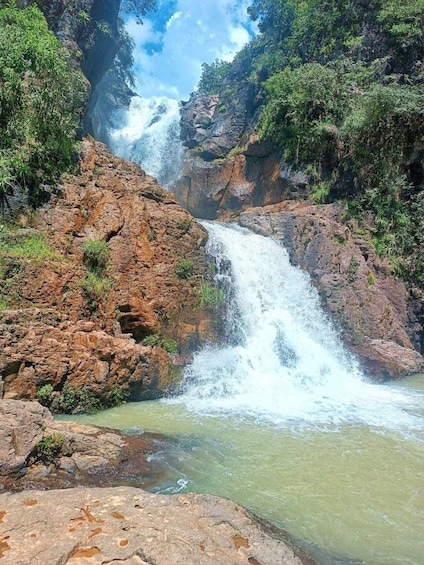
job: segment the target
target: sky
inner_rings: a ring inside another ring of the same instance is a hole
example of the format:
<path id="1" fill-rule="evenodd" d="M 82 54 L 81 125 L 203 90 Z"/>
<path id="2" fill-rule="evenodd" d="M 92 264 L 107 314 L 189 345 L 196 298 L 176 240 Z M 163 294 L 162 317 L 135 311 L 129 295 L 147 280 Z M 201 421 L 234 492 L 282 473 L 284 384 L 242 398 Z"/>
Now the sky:
<path id="1" fill-rule="evenodd" d="M 145 16 L 141 26 L 131 17 L 127 22 L 127 29 L 134 39 L 136 44 L 134 55 L 135 61 L 136 90 L 142 97 L 165 96 L 182 100 L 187 100 L 197 84 L 200 77 L 202 63 L 211 63 L 217 59 L 230 60 L 257 31 L 255 24 L 251 21 L 246 11 L 252 0 L 158 0 L 158 10 Z"/>

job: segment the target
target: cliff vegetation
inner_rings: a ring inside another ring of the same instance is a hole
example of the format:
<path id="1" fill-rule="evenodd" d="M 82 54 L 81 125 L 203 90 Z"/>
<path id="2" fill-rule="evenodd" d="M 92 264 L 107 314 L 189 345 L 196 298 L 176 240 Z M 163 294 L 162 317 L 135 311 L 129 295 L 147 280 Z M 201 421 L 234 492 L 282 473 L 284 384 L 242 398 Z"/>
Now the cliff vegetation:
<path id="1" fill-rule="evenodd" d="M 345 221 L 354 218 L 368 230 L 377 254 L 389 256 L 396 271 L 414 285 L 424 287 L 423 217 L 424 205 L 424 119 L 423 68 L 424 0 L 374 0 L 367 2 L 360 0 L 304 0 L 254 0 L 249 10 L 252 19 L 258 22 L 260 34 L 238 54 L 233 63 L 226 68 L 218 106 L 225 112 L 240 88 L 241 81 L 254 92 L 250 118 L 262 141 L 271 141 L 275 147 L 280 148 L 289 167 L 306 175 L 309 190 L 306 196 L 317 203 L 343 202 L 346 206 Z M 214 74 L 222 73 L 223 66 L 218 63 L 205 69 L 199 85 L 214 85 Z"/>

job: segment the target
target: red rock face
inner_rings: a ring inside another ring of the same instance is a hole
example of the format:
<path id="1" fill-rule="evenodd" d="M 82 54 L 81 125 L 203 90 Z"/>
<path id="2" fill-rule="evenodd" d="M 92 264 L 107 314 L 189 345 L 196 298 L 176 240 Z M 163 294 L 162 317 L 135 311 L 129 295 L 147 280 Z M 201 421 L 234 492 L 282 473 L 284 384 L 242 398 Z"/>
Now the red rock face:
<path id="1" fill-rule="evenodd" d="M 211 313 L 200 307 L 199 284 L 207 274 L 204 246 L 207 236 L 205 230 L 177 204 L 173 196 L 133 164 L 112 156 L 102 144 L 86 139 L 82 146 L 80 174 L 67 178 L 60 187 L 61 195 L 37 213 L 36 232 L 42 232 L 54 252 L 45 260 L 3 256 L 3 288 L 7 284 L 9 303 L 8 310 L 0 313 L 0 370 L 5 397 L 33 399 L 39 386 L 50 383 L 59 391 L 67 380 L 73 386 L 87 386 L 92 394 L 106 399 L 113 387 L 128 388 L 133 399 L 158 397 L 181 373 L 181 365 L 188 354 L 204 340 L 213 338 Z M 90 240 L 99 240 L 107 244 L 108 262 L 102 277 L 106 283 L 101 289 L 90 289 L 85 282 L 89 270 L 84 262 L 84 244 Z M 160 347 L 147 347 L 142 340 L 153 335 L 162 340 L 171 339 L 177 341 L 179 354 L 170 355 Z"/>

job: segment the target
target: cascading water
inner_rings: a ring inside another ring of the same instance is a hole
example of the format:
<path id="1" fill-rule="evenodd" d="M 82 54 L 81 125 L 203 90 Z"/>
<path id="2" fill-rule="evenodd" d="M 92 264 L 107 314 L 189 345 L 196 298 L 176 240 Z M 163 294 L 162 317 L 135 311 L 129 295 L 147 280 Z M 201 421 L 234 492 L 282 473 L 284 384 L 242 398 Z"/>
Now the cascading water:
<path id="1" fill-rule="evenodd" d="M 183 150 L 180 140 L 180 121 L 179 104 L 177 100 L 164 97 L 143 98 L 139 97 L 133 97 L 128 111 L 124 112 L 121 117 L 123 124 L 120 128 L 109 132 L 109 142 L 114 153 L 137 163 L 149 174 L 157 178 L 158 182 L 169 189 L 180 174 Z"/>
<path id="2" fill-rule="evenodd" d="M 331 423 L 362 421 L 375 426 L 400 425 L 404 421 L 408 428 L 420 425 L 407 411 L 417 400 L 386 387 L 368 383 L 361 373 L 355 360 L 344 350 L 336 333 L 320 307 L 318 296 L 306 274 L 290 264 L 287 251 L 277 242 L 233 225 L 223 225 L 205 222 L 209 235 L 209 253 L 216 258 L 218 284 L 226 279 L 230 288 L 227 313 L 228 344 L 223 347 L 207 347 L 197 354 L 186 372 L 182 395 L 179 399 L 195 410 L 234 410 L 238 412 L 261 414 L 276 423 L 301 420 L 308 423 Z"/>
<path id="3" fill-rule="evenodd" d="M 139 433 L 144 429 L 172 436 L 170 443 L 151 457 L 150 465 L 159 482 L 147 485 L 154 492 L 173 493 L 190 490 L 220 495 L 236 500 L 263 518 L 281 526 L 298 540 L 303 540 L 305 549 L 322 565 L 422 565 L 424 561 L 424 503 L 423 490 L 424 468 L 424 384 L 421 380 L 383 385 L 368 383 L 352 357 L 345 352 L 319 305 L 319 300 L 307 276 L 289 263 L 287 254 L 279 243 L 235 226 L 205 223 L 209 233 L 209 253 L 215 257 L 217 283 L 228 287 L 227 330 L 225 345 L 203 348 L 187 369 L 180 396 L 161 401 L 132 403 L 92 416 L 78 417 L 84 421 Z"/>

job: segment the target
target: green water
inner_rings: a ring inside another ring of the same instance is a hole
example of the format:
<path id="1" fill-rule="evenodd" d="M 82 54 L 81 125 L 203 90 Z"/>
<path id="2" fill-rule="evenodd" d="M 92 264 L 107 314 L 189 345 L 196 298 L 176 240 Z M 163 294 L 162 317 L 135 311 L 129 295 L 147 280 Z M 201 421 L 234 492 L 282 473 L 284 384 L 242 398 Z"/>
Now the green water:
<path id="1" fill-rule="evenodd" d="M 153 457 L 152 464 L 165 470 L 164 479 L 153 490 L 157 492 L 205 492 L 232 498 L 260 516 L 282 527 L 297 539 L 306 540 L 321 563 L 411 564 L 424 565 L 424 431 L 415 429 L 412 433 L 381 426 L 371 427 L 364 424 L 314 425 L 295 422 L 281 426 L 261 418 L 253 418 L 236 412 L 211 416 L 190 411 L 182 405 L 157 402 L 144 402 L 124 405 L 92 416 L 80 416 L 77 420 L 139 433 L 141 429 L 166 434 L 176 439 Z M 424 380 L 421 376 L 406 384 L 392 385 L 395 392 L 406 386 L 412 389 L 424 389 Z"/>

